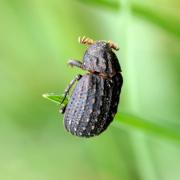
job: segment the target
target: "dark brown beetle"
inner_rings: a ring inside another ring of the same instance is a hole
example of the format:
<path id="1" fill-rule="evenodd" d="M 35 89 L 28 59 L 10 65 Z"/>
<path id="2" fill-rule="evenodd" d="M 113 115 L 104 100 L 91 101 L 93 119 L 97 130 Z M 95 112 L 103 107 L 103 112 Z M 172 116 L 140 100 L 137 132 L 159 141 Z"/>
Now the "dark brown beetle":
<path id="1" fill-rule="evenodd" d="M 90 72 L 84 75 L 79 75 L 74 79 L 70 82 L 69 86 L 65 89 L 65 99 L 68 93 L 75 82 L 78 81 L 73 91 L 69 101 L 67 105 L 60 110 L 61 113 L 64 113 L 64 123 L 65 127 L 68 131 L 74 135 L 82 137 L 91 137 L 99 134 L 105 130 L 112 121 L 117 111 L 119 101 L 119 97 L 121 89 L 123 83 L 123 79 L 121 73 L 121 68 L 117 58 L 115 54 L 112 49 L 118 50 L 117 46 L 113 43 L 109 41 L 94 41 L 91 39 L 83 37 L 79 39 L 80 44 L 85 44 L 89 46 L 85 53 L 83 58 L 83 62 L 72 60 L 68 62 L 71 66 L 75 66 Z"/>

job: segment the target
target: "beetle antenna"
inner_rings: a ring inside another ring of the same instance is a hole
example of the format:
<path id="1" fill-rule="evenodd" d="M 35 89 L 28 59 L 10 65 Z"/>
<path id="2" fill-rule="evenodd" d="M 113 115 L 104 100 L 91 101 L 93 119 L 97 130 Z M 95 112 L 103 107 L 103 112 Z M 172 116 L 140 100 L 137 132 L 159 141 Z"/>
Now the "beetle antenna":
<path id="1" fill-rule="evenodd" d="M 119 50 L 119 49 L 118 45 L 113 42 L 110 40 L 107 42 L 109 45 L 109 47 L 117 51 Z"/>
<path id="2" fill-rule="evenodd" d="M 83 37 L 79 37 L 78 40 L 78 41 L 80 44 L 91 45 L 95 43 L 96 42 L 92 39 L 88 38 L 84 36 Z"/>

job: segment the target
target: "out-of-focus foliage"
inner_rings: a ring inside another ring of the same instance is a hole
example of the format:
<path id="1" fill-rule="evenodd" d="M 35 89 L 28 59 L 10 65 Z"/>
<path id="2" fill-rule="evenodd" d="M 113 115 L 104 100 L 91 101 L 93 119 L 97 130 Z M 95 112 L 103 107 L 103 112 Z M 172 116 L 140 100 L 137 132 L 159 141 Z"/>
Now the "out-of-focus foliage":
<path id="1" fill-rule="evenodd" d="M 50 180 L 69 179 L 132 180 L 179 180 L 180 150 L 179 140 L 180 124 L 180 114 L 179 110 L 180 104 L 180 78 L 179 74 L 180 68 L 180 4 L 178 0 L 167 1 L 163 0 L 133 0 L 129 1 L 123 0 L 119 1 L 101 0 L 69 0 L 65 1 L 51 0 L 1 0 L 0 5 L 0 21 L 1 25 L 0 32 L 0 108 L 0 179 L 7 180 Z M 77 36 L 87 35 L 94 39 L 111 39 L 121 46 L 117 54 L 123 70 L 124 83 L 121 95 L 121 100 L 118 113 L 114 121 L 105 133 L 95 138 L 83 139 L 75 137 L 67 133 L 63 127 L 63 116 L 59 114 L 59 107 L 43 99 L 41 95 L 46 92 L 54 92 L 61 95 L 69 82 L 77 73 L 86 73 L 78 69 L 67 67 L 66 63 L 69 58 L 81 59 L 86 48 L 77 43 Z"/>
<path id="2" fill-rule="evenodd" d="M 100 5 L 101 9 L 102 7 L 105 8 L 106 8 L 110 10 L 117 11 L 120 9 L 120 4 L 118 0 L 78 0 L 81 1 L 83 3 L 85 3 L 89 5 L 89 4 L 92 5 L 96 5 L 94 6 L 99 7 Z"/>

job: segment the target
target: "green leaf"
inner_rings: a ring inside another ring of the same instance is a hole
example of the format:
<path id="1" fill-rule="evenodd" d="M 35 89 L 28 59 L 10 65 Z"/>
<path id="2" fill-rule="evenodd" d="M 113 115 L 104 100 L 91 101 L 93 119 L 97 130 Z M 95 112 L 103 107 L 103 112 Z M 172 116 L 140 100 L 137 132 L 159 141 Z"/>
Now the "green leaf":
<path id="1" fill-rule="evenodd" d="M 62 105 L 63 106 L 67 104 L 68 102 L 68 98 L 66 97 L 63 103 L 60 102 L 62 102 L 64 98 L 64 93 L 63 95 L 59 95 L 52 93 L 46 93 L 42 95 L 43 97 L 58 104 L 58 105 Z"/>
<path id="2" fill-rule="evenodd" d="M 78 0 L 80 1 L 87 4 L 98 6 L 110 9 L 110 10 L 117 11 L 120 9 L 120 5 L 118 0 L 112 1 L 114 0 Z"/>
<path id="3" fill-rule="evenodd" d="M 157 123 L 150 121 L 139 118 L 134 116 L 121 113 L 117 113 L 115 117 L 116 121 L 120 125 L 125 125 L 126 127 L 130 127 L 136 129 L 137 129 L 145 133 L 149 133 L 167 139 L 173 140 L 180 141 L 180 132 L 174 129 L 169 126 L 166 126 L 159 123 Z"/>

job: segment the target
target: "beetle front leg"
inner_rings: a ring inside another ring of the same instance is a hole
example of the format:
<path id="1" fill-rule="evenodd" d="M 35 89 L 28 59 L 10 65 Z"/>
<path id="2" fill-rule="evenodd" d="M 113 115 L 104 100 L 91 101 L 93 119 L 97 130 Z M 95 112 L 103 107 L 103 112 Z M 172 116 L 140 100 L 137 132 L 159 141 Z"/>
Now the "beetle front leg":
<path id="1" fill-rule="evenodd" d="M 61 103 L 62 104 L 66 98 L 67 95 L 72 87 L 75 83 L 75 82 L 80 80 L 82 76 L 83 75 L 77 75 L 69 84 L 65 90 L 64 93 L 64 97 Z"/>
<path id="2" fill-rule="evenodd" d="M 82 69 L 83 68 L 82 65 L 83 65 L 82 62 L 81 62 L 77 60 L 70 59 L 68 62 L 68 63 L 71 67 L 75 66 Z"/>

